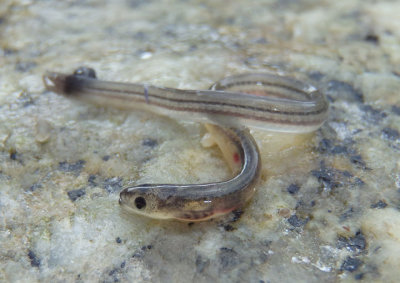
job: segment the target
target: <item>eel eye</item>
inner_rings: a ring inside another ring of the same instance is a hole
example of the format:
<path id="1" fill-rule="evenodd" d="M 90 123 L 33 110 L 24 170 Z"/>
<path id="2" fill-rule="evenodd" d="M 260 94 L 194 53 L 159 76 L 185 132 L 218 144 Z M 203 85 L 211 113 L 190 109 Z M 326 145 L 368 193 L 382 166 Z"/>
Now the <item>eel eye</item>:
<path id="1" fill-rule="evenodd" d="M 134 202 L 137 209 L 140 209 L 138 210 L 145 208 L 146 206 L 146 200 L 142 197 L 137 197 Z"/>

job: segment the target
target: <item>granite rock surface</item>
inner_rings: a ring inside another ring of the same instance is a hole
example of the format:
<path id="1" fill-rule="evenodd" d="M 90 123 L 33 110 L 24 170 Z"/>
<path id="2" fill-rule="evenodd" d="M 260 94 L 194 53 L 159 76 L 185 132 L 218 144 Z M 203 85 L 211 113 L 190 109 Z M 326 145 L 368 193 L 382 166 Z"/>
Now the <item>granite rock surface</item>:
<path id="1" fill-rule="evenodd" d="M 400 2 L 359 0 L 319 1 L 180 1 L 104 0 L 66 1 L 2 0 L 0 7 L 0 281 L 6 282 L 214 282 L 330 282 L 367 281 L 396 282 L 400 274 L 400 21 Z M 200 143 L 204 130 L 202 125 L 175 120 L 145 112 L 102 108 L 70 100 L 45 90 L 40 76 L 47 70 L 69 72 L 81 65 L 94 67 L 99 78 L 127 82 L 145 82 L 156 85 L 192 89 L 206 89 L 215 81 L 229 75 L 247 72 L 269 72 L 287 75 L 313 84 L 327 95 L 331 105 L 328 121 L 316 133 L 299 135 L 252 131 L 259 145 L 263 162 L 262 178 L 254 198 L 245 209 L 212 221 L 192 224 L 152 220 L 123 212 L 118 204 L 119 193 L 125 186 L 143 183 L 196 183 L 227 179 L 230 174 L 217 148 L 203 148 Z"/>

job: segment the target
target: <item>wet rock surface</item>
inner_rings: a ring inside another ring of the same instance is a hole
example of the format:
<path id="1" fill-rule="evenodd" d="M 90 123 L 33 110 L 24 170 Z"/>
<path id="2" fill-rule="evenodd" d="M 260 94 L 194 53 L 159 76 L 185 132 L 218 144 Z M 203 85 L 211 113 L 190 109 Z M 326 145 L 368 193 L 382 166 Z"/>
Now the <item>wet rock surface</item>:
<path id="1" fill-rule="evenodd" d="M 212 1 L 97 1 L 5 1 L 0 4 L 0 197 L 0 281 L 165 282 L 282 282 L 330 282 L 360 280 L 396 282 L 400 274 L 400 127 L 400 38 L 399 3 L 395 1 L 230 1 L 229 5 Z M 204 130 L 200 124 L 190 124 L 141 111 L 125 111 L 90 105 L 59 96 L 44 89 L 41 77 L 46 70 L 69 72 L 82 65 L 94 68 L 100 79 L 128 82 L 144 82 L 161 86 L 205 90 L 214 82 L 228 75 L 249 72 L 269 72 L 289 75 L 313 84 L 326 94 L 330 103 L 329 120 L 316 132 L 309 135 L 292 135 L 253 131 L 261 152 L 263 171 L 255 196 L 247 206 L 222 218 L 202 223 L 163 222 L 129 214 L 118 206 L 119 193 L 124 187 L 144 183 L 197 183 L 227 179 L 230 175 L 219 151 L 214 148 L 204 148 L 199 144 Z"/>

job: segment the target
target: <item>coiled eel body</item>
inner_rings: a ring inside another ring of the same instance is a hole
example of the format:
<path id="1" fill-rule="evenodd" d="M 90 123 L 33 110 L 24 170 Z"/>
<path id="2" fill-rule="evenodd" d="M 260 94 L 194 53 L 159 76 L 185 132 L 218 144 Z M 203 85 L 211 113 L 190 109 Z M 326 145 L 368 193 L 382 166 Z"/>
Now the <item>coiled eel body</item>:
<path id="1" fill-rule="evenodd" d="M 175 219 L 183 221 L 201 221 L 221 215 L 242 207 L 252 196 L 260 176 L 261 162 L 257 144 L 244 126 L 256 127 L 264 130 L 299 133 L 310 132 L 319 128 L 325 121 L 328 109 L 328 104 L 325 98 L 316 88 L 287 77 L 265 74 L 248 74 L 228 77 L 216 83 L 208 90 L 186 90 L 156 87 L 145 84 L 137 84 L 102 81 L 97 79 L 94 70 L 87 68 L 80 68 L 70 75 L 52 72 L 47 72 L 43 77 L 44 84 L 48 90 L 70 97 L 78 98 L 93 103 L 127 109 L 136 109 L 145 110 L 177 118 L 205 122 L 206 128 L 223 153 L 225 159 L 236 175 L 230 180 L 212 183 L 179 185 L 175 184 L 146 184 L 125 188 L 120 194 L 120 205 L 135 213 L 159 219 Z"/>

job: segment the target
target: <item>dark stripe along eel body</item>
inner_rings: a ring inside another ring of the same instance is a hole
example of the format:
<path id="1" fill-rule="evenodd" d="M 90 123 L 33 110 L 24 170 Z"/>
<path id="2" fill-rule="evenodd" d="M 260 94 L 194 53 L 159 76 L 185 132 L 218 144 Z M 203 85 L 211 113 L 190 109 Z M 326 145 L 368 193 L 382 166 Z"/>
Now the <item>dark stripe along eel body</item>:
<path id="1" fill-rule="evenodd" d="M 205 122 L 205 125 L 213 140 L 220 148 L 226 161 L 236 176 L 227 181 L 201 184 L 146 184 L 125 188 L 120 194 L 120 201 L 121 206 L 135 213 L 158 219 L 175 219 L 183 221 L 203 221 L 229 212 L 242 207 L 253 195 L 260 176 L 261 162 L 257 145 L 250 133 L 244 126 L 254 127 L 274 131 L 300 133 L 315 131 L 323 124 L 327 116 L 328 104 L 324 96 L 314 87 L 291 78 L 268 74 L 249 74 L 227 77 L 216 83 L 208 90 L 186 90 L 156 87 L 151 85 L 102 81 L 97 79 L 94 70 L 82 66 L 70 75 L 52 72 L 47 72 L 43 77 L 44 84 L 48 90 L 70 97 L 78 98 L 88 102 L 125 109 L 133 109 L 146 110 L 180 119 Z"/>

